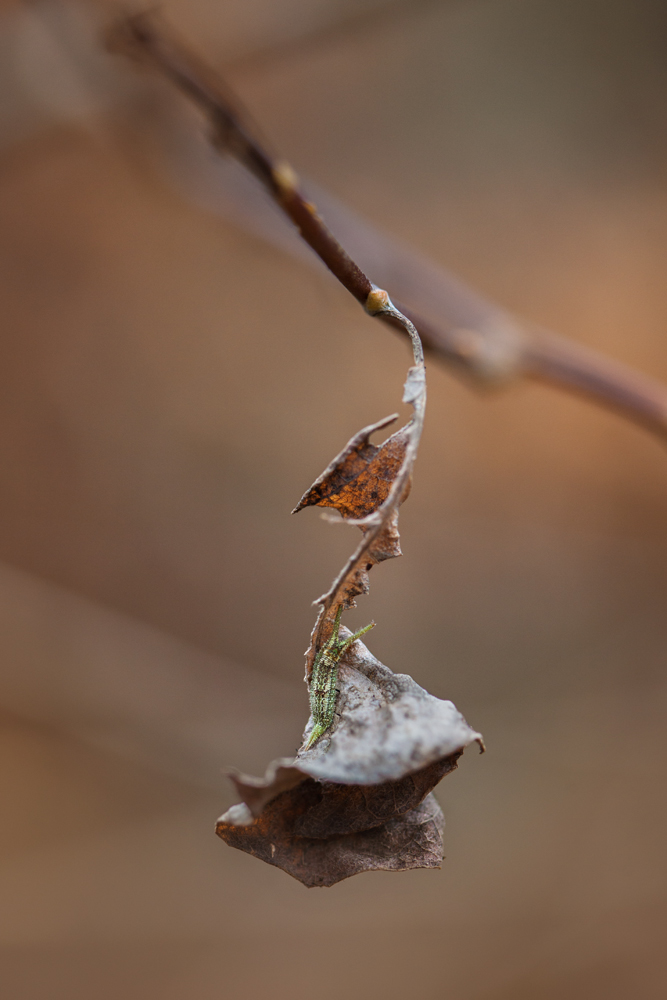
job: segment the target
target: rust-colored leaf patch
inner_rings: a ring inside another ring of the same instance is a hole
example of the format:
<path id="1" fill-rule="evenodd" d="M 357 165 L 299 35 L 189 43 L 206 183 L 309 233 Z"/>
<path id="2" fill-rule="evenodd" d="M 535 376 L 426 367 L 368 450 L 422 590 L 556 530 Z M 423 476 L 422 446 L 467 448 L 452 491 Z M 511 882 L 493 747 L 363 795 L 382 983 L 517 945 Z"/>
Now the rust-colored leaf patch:
<path id="1" fill-rule="evenodd" d="M 300 500 L 293 514 L 308 506 L 329 507 L 338 510 L 344 519 L 357 521 L 364 535 L 373 528 L 363 521 L 380 509 L 389 496 L 392 486 L 404 464 L 412 430 L 411 424 L 406 425 L 378 446 L 369 441 L 371 435 L 389 425 L 397 419 L 397 415 L 393 415 L 364 428 L 354 436 Z M 362 556 L 348 574 L 338 595 L 338 602 L 349 608 L 355 606 L 355 597 L 369 592 L 369 571 L 375 565 L 385 560 L 402 555 L 398 527 L 398 507 L 409 495 L 410 483 L 409 478 L 395 508 L 387 512 L 380 530 L 375 531 Z"/>
<path id="2" fill-rule="evenodd" d="M 405 427 L 394 434 L 380 446 L 372 445 L 369 439 L 372 434 L 388 426 L 397 419 L 397 415 L 393 415 L 364 428 L 354 436 L 300 500 L 293 513 L 312 505 L 336 508 L 344 518 L 361 519 L 376 511 L 387 498 L 392 484 L 404 460 L 409 434 Z"/>

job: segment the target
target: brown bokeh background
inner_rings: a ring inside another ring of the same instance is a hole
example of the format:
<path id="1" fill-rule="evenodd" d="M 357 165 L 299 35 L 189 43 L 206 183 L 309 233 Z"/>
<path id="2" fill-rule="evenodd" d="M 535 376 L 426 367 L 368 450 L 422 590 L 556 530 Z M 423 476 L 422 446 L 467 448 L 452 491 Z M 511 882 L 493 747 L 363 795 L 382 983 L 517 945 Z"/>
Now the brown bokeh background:
<path id="1" fill-rule="evenodd" d="M 329 890 L 311 890 L 215 840 L 213 820 L 233 801 L 220 770 L 228 764 L 260 774 L 269 758 L 294 751 L 307 713 L 302 656 L 313 620 L 312 599 L 326 588 L 354 541 L 348 530 L 323 524 L 314 511 L 288 516 L 302 492 L 355 431 L 395 410 L 409 358 L 404 344 L 366 316 L 325 273 L 311 271 L 201 193 L 178 165 L 178 121 L 196 125 L 167 89 L 97 51 L 94 41 L 103 6 L 4 3 L 0 12 L 0 290 L 3 348 L 0 370 L 0 991 L 7 1000 L 210 1000 L 214 998 L 500 1000 L 657 1000 L 667 993 L 666 677 L 667 461 L 664 445 L 620 418 L 532 383 L 482 397 L 432 362 L 426 427 L 412 494 L 402 513 L 403 559 L 380 567 L 350 623 L 379 622 L 369 646 L 386 663 L 454 702 L 488 741 L 485 757 L 470 751 L 437 791 L 447 819 L 443 870 L 359 876 Z M 300 170 L 363 214 L 517 313 L 667 381 L 667 8 L 661 0 L 464 0 L 395 3 L 323 0 L 166 0 L 165 11 L 225 72 L 270 137 Z"/>

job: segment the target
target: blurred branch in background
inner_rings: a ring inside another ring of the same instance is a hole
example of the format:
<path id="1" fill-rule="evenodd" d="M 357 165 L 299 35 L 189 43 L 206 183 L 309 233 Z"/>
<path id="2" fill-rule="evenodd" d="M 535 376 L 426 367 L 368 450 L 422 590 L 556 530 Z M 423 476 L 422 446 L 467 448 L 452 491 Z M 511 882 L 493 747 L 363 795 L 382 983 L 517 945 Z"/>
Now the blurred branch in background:
<path id="1" fill-rule="evenodd" d="M 243 766 L 259 767 L 276 746 L 284 752 L 291 752 L 301 728 L 304 700 L 301 682 L 274 678 L 209 653 L 175 637 L 10 566 L 0 565 L 0 628 L 6 665 L 0 673 L 0 705 L 16 716 L 65 731 L 85 743 L 132 760 L 197 787 L 215 789 L 220 795 L 222 761 L 243 756 Z"/>

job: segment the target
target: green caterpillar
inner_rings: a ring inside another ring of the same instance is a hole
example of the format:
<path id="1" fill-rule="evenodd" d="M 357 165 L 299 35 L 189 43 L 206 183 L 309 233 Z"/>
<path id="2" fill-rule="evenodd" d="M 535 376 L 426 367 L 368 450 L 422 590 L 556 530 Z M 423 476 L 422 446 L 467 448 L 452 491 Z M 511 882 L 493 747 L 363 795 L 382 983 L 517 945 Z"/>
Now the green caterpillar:
<path id="1" fill-rule="evenodd" d="M 303 749 L 308 750 L 329 728 L 333 722 L 338 691 L 336 686 L 337 682 L 339 661 L 349 647 L 361 636 L 374 627 L 375 623 L 371 623 L 348 638 L 341 640 L 339 636 L 340 621 L 343 608 L 341 603 L 337 609 L 331 637 L 322 647 L 315 658 L 309 686 L 310 707 L 314 725 L 307 742 Z"/>

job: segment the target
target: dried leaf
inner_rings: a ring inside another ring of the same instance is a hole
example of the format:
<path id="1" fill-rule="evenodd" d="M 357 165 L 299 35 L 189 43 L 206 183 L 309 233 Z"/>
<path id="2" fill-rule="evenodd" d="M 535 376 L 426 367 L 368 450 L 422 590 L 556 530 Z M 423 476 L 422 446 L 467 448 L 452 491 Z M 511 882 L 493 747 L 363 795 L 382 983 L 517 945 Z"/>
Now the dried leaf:
<path id="1" fill-rule="evenodd" d="M 338 714 L 331 731 L 312 748 L 293 759 L 279 759 L 270 764 L 264 779 L 231 775 L 242 801 L 218 820 L 217 833 L 228 843 L 282 868 L 307 885 L 329 885 L 365 870 L 439 866 L 442 856 L 441 834 L 443 819 L 429 793 L 442 778 L 455 769 L 464 747 L 482 736 L 471 729 L 452 703 L 432 696 L 407 675 L 396 674 L 381 664 L 359 640 L 340 662 Z"/>
<path id="2" fill-rule="evenodd" d="M 300 500 L 293 513 L 312 505 L 332 507 L 338 510 L 344 518 L 364 518 L 378 509 L 385 500 L 404 459 L 409 436 L 408 429 L 404 427 L 389 438 L 380 446 L 371 445 L 369 438 L 375 432 L 393 423 L 398 417 L 394 414 L 372 425 L 367 426 L 354 436 Z"/>
<path id="3" fill-rule="evenodd" d="M 295 832 L 300 836 L 319 839 L 359 832 L 381 826 L 417 807 L 444 776 L 454 770 L 463 751 L 461 750 L 451 756 L 435 762 L 420 770 L 397 781 L 371 785 L 348 785 L 318 781 L 320 801 L 309 809 L 296 825 Z"/>
<path id="4" fill-rule="evenodd" d="M 396 414 L 364 428 L 355 435 L 304 495 L 292 513 L 297 512 L 307 506 L 321 506 L 334 508 L 346 519 L 361 520 L 376 512 L 388 498 L 393 483 L 403 466 L 412 428 L 410 424 L 400 429 L 378 447 L 370 443 L 369 438 L 375 432 L 389 425 L 397 419 Z M 364 559 L 360 559 L 346 580 L 338 599 L 348 608 L 355 606 L 355 597 L 369 592 L 369 572 L 372 566 L 387 559 L 402 556 L 398 526 L 398 512 L 395 508 L 387 513 L 386 522 L 370 543 Z M 410 486 L 409 480 L 399 503 L 407 498 Z M 364 533 L 370 529 L 362 523 L 360 527 Z"/>
<path id="5" fill-rule="evenodd" d="M 227 813 L 217 822 L 216 833 L 228 844 L 282 869 L 309 887 L 330 886 L 353 875 L 372 870 L 405 870 L 413 868 L 438 868 L 442 860 L 442 830 L 445 822 L 435 796 L 430 795 L 417 807 L 382 825 L 356 833 L 332 836 L 325 839 L 302 836 L 296 831 L 311 807 L 317 805 L 320 794 L 319 783 L 309 778 L 294 789 L 281 793 L 267 808 L 259 819 L 249 826 L 238 826 L 226 821 Z"/>
<path id="6" fill-rule="evenodd" d="M 328 645 L 328 656 L 335 650 L 336 713 L 318 724 L 318 737 L 307 751 L 315 722 L 311 717 L 295 760 L 279 759 L 270 764 L 264 780 L 237 775 L 232 777 L 242 801 L 220 818 L 215 830 L 226 842 L 281 868 L 307 885 L 330 885 L 364 870 L 439 866 L 442 859 L 443 816 L 430 790 L 455 767 L 464 747 L 482 737 L 471 729 L 452 703 L 434 698 L 405 674 L 394 675 L 358 640 L 341 656 L 342 647 Z M 407 495 L 423 422 L 426 394 L 423 359 L 417 333 L 412 331 L 416 365 L 409 370 L 403 399 L 415 407 L 412 420 L 378 447 L 370 443 L 370 435 L 397 419 L 392 416 L 357 433 L 303 497 L 295 510 L 311 505 L 332 507 L 361 528 L 364 537 L 326 594 L 317 600 L 321 607 L 307 656 L 307 679 L 317 653 L 336 631 L 336 639 L 344 640 L 353 634 L 340 625 L 340 608 L 353 606 L 355 596 L 368 590 L 368 572 L 375 563 L 399 555 L 398 508 Z M 376 289 L 378 301 L 389 303 L 387 293 Z"/>

